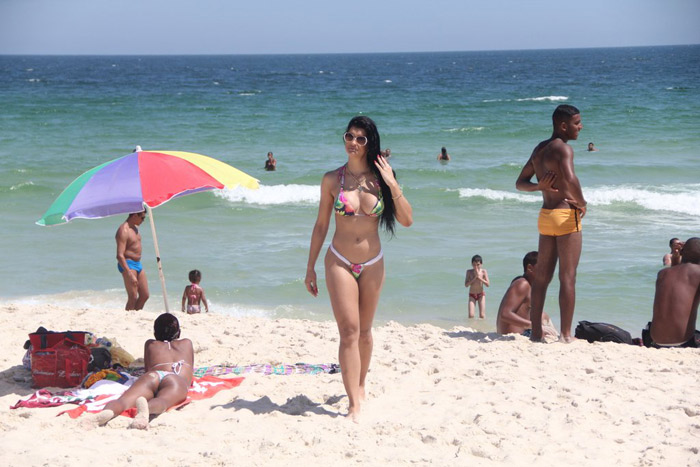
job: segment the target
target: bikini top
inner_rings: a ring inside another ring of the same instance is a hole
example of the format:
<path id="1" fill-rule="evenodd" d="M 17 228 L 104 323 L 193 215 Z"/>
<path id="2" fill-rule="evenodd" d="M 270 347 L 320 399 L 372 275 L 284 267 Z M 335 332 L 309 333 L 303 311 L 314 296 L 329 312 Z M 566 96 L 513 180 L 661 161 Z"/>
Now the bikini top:
<path id="1" fill-rule="evenodd" d="M 195 303 L 197 300 L 197 295 L 195 291 L 200 287 L 196 283 L 191 283 L 189 291 L 189 296 L 188 296 L 190 303 Z"/>
<path id="2" fill-rule="evenodd" d="M 183 365 L 191 365 L 183 360 L 180 360 L 176 362 L 166 362 L 153 365 L 153 368 L 160 366 L 166 365 L 170 365 L 170 367 L 174 374 L 179 375 L 181 371 Z"/>
<path id="3" fill-rule="evenodd" d="M 179 375 L 183 365 L 192 366 L 184 360 L 180 360 L 176 362 L 165 362 L 153 365 L 152 368 L 165 365 L 170 365 L 172 371 L 177 375 Z M 171 341 L 165 341 L 168 345 L 169 349 L 172 349 L 171 345 Z"/>
<path id="4" fill-rule="evenodd" d="M 338 196 L 334 204 L 334 209 L 337 215 L 346 216 L 357 216 L 378 217 L 383 213 L 384 209 L 383 196 L 380 188 L 377 201 L 373 209 L 367 214 L 363 213 L 359 209 L 355 210 L 345 197 L 344 190 L 345 171 L 348 165 L 344 165 L 339 171 L 340 184 L 340 188 Z"/>

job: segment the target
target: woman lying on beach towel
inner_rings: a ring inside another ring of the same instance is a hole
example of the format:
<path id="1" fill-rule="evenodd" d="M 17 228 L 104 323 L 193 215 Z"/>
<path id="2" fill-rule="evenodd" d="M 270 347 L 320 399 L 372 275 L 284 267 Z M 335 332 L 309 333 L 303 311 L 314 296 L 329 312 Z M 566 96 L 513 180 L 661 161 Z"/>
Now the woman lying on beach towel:
<path id="1" fill-rule="evenodd" d="M 365 396 L 365 380 L 372 354 L 372 324 L 384 279 L 384 260 L 378 231 L 380 223 L 389 234 L 393 234 L 395 220 L 406 227 L 412 224 L 412 210 L 401 189 L 387 160 L 381 156 L 379 135 L 375 123 L 367 117 L 359 116 L 350 121 L 343 136 L 347 162 L 339 168 L 325 174 L 321 183 L 321 195 L 318 215 L 312 234 L 305 283 L 307 290 L 315 297 L 318 293 L 315 264 L 327 234 L 331 218 L 334 212 L 336 229 L 330 247 L 325 256 L 325 276 L 331 304 L 340 334 L 339 357 L 343 381 L 349 400 L 348 415 L 356 422 L 360 411 L 360 404 Z"/>
<path id="2" fill-rule="evenodd" d="M 185 400 L 193 375 L 193 345 L 189 339 L 179 339 L 180 331 L 178 319 L 173 314 L 165 313 L 157 318 L 154 323 L 155 340 L 151 339 L 147 340 L 144 347 L 144 359 L 146 372 L 118 399 L 107 404 L 104 410 L 85 419 L 88 426 L 102 426 L 123 412 L 135 406 L 137 410 L 137 414 L 129 428 L 148 429 L 149 415 L 157 415 Z"/>

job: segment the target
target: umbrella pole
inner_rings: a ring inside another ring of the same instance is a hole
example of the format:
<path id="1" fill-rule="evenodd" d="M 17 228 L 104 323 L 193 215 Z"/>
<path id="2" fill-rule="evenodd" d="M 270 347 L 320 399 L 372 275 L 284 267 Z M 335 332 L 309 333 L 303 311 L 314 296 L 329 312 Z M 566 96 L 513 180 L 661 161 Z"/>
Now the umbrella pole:
<path id="1" fill-rule="evenodd" d="M 162 286 L 164 303 L 166 312 L 170 313 L 165 282 L 159 250 L 154 220 L 151 208 L 148 205 L 144 204 L 146 210 L 150 221 L 151 230 L 154 244 L 157 264 L 161 285 Z"/>

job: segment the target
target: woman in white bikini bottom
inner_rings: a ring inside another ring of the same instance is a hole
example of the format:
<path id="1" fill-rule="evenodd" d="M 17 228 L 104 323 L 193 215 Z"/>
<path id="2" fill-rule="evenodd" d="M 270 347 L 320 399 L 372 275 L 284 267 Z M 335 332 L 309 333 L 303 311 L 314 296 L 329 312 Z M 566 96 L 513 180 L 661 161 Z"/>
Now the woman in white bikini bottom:
<path id="1" fill-rule="evenodd" d="M 379 254 L 375 257 L 363 263 L 356 264 L 351 262 L 337 251 L 331 242 L 330 251 L 335 254 L 338 258 L 350 268 L 350 271 L 356 280 L 359 279 L 360 275 L 365 267 L 369 266 L 376 263 L 383 258 L 383 250 L 380 249 Z"/>

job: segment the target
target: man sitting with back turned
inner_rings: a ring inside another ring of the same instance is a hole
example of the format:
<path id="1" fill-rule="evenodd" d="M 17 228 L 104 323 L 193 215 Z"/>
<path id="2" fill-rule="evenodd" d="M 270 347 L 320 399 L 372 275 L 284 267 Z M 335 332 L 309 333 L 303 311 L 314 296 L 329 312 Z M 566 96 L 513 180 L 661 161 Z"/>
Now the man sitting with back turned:
<path id="1" fill-rule="evenodd" d="M 700 300 L 700 238 L 694 237 L 686 241 L 681 251 L 682 262 L 678 265 L 663 269 L 658 273 L 657 277 L 652 320 L 642 332 L 643 341 L 645 346 L 658 348 L 669 347 L 698 347 L 698 338 L 700 334 L 695 330 L 698 307 Z"/>

